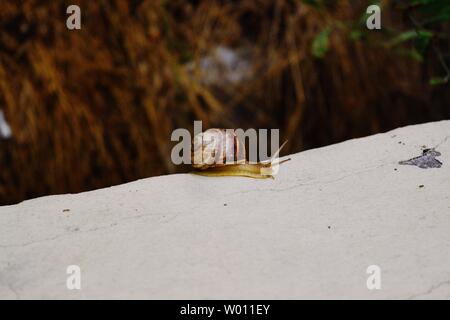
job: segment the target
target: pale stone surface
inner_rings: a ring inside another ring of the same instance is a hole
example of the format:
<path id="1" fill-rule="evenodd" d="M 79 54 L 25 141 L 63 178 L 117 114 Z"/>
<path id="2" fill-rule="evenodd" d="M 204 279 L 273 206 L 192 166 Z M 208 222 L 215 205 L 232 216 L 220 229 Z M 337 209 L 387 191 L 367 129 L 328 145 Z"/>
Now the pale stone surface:
<path id="1" fill-rule="evenodd" d="M 284 164 L 275 180 L 256 180 L 235 177 L 213 178 L 185 174 L 155 177 L 105 189 L 73 195 L 50 196 L 0 208 L 0 298 L 185 298 L 190 299 L 217 298 L 286 299 L 309 298 L 352 298 L 375 299 L 450 298 L 450 120 L 398 129 L 387 133 L 350 141 L 293 155 L 291 161 Z M 443 154 L 438 158 L 443 164 L 441 168 L 423 169 L 413 166 L 398 165 L 398 161 L 419 156 L 424 145 L 435 148 Z M 74 264 L 81 267 L 81 290 L 66 289 L 66 267 Z M 369 291 L 366 286 L 368 265 L 378 265 L 381 269 L 381 289 Z"/>

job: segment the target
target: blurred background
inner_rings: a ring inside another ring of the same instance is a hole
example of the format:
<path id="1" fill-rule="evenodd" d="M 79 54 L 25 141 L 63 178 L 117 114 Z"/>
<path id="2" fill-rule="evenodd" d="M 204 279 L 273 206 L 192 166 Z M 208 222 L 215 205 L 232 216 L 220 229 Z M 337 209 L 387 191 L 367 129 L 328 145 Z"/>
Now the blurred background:
<path id="1" fill-rule="evenodd" d="M 280 128 L 281 140 L 290 140 L 283 154 L 298 152 L 407 125 L 450 118 L 449 61 L 450 44 L 449 37 L 450 0 L 371 1 L 323 0 L 259 0 L 212 1 L 208 0 L 111 0 L 85 1 L 1 0 L 0 5 L 0 204 L 11 204 L 42 195 L 79 192 L 118 184 L 146 177 L 183 171 L 173 165 L 170 159 L 172 131 L 177 128 L 192 129 L 194 120 L 202 120 L 204 129 L 211 127 L 236 128 Z M 366 25 L 366 7 L 374 3 L 381 7 L 381 30 L 367 30 Z M 81 7 L 81 30 L 68 31 L 66 9 L 72 3 Z"/>

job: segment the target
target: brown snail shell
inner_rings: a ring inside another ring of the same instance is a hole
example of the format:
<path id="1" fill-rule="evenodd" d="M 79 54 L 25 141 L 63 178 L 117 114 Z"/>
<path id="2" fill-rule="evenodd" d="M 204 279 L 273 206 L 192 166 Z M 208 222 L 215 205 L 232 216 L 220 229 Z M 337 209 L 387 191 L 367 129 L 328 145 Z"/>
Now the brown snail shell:
<path id="1" fill-rule="evenodd" d="M 224 129 L 212 128 L 196 135 L 193 139 L 193 146 L 192 165 L 194 168 L 203 170 L 208 168 L 229 165 L 233 165 L 245 162 L 246 155 L 245 146 L 238 138 L 234 130 L 228 130 Z"/>

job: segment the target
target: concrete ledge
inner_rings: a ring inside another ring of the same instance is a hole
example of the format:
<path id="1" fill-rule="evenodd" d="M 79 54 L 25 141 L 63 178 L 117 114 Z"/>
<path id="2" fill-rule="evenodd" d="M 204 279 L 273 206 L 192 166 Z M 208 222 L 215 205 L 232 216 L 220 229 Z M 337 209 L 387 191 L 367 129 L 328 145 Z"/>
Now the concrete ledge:
<path id="1" fill-rule="evenodd" d="M 255 180 L 235 177 L 211 178 L 186 174 L 156 177 L 82 194 L 50 196 L 0 208 L 0 298 L 46 298 L 71 299 L 76 298 L 233 299 L 363 298 L 376 299 L 450 298 L 450 120 L 407 127 L 389 132 L 292 155 L 292 161 L 284 164 L 275 180 Z M 424 169 L 397 163 L 419 155 L 424 147 L 434 147 L 443 154 L 438 158 L 443 164 L 441 168 Z M 67 290 L 67 265 L 79 265 L 81 269 L 81 290 Z M 366 269 L 370 264 L 381 267 L 381 290 L 368 290 Z"/>

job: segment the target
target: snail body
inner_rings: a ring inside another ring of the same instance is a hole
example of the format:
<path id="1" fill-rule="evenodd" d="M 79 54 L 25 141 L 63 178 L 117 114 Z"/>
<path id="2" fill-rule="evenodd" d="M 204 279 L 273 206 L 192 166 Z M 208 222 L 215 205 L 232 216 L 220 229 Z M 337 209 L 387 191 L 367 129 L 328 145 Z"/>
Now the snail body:
<path id="1" fill-rule="evenodd" d="M 284 144 L 279 148 L 272 158 L 267 161 L 252 163 L 246 160 L 245 144 L 239 139 L 234 130 L 230 130 L 213 128 L 198 134 L 193 138 L 193 145 L 192 166 L 195 170 L 195 174 L 206 176 L 241 176 L 261 179 L 272 178 L 277 171 L 278 165 L 290 159 L 279 162 L 274 160 L 278 155 Z"/>

